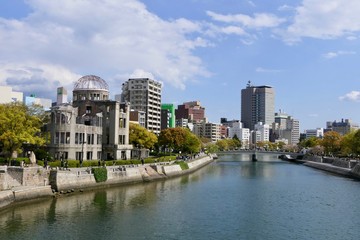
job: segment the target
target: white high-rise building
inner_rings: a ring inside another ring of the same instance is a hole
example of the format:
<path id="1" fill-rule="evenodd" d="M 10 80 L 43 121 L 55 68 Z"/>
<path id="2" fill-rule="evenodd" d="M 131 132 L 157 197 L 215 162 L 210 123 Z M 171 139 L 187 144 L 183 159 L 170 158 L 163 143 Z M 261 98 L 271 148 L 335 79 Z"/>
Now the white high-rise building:
<path id="1" fill-rule="evenodd" d="M 129 80 L 122 84 L 121 102 L 130 102 L 130 106 L 132 110 L 145 112 L 145 127 L 150 131 L 154 132 L 155 134 L 159 134 L 161 129 L 161 95 L 162 85 L 160 82 L 147 78 L 134 78 Z"/>
<path id="2" fill-rule="evenodd" d="M 247 128 L 242 128 L 242 123 L 240 122 L 234 122 L 233 124 L 232 122 L 232 127 L 229 127 L 229 138 L 233 138 L 236 135 L 239 140 L 240 140 L 242 144 L 242 148 L 246 149 L 249 148 L 250 138 L 250 130 Z"/>
<path id="3" fill-rule="evenodd" d="M 255 124 L 255 128 L 254 130 L 256 133 L 256 142 L 260 142 L 259 141 L 263 142 L 265 141 L 269 141 L 270 129 L 268 124 L 263 124 L 262 122 L 258 122 L 260 123 Z"/>

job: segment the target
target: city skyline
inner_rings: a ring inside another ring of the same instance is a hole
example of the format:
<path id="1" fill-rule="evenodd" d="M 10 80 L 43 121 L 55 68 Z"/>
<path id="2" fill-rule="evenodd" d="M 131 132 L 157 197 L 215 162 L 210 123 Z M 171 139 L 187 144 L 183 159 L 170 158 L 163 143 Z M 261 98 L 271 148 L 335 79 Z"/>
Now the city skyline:
<path id="1" fill-rule="evenodd" d="M 240 120 L 241 91 L 249 80 L 255 85 L 269 85 L 275 89 L 275 113 L 280 109 L 299 120 L 301 130 L 325 127 L 327 121 L 349 119 L 360 123 L 360 113 L 357 109 L 360 101 L 358 55 L 360 24 L 360 2 L 353 0 L 348 1 L 334 0 L 302 0 L 290 1 L 278 0 L 265 3 L 261 1 L 209 0 L 185 0 L 180 2 L 161 0 L 133 0 L 71 1 L 15 0 L 0 3 L 0 85 L 12 86 L 14 90 L 23 91 L 27 94 L 36 93 L 40 97 L 55 99 L 57 87 L 64 86 L 71 92 L 74 84 L 80 77 L 91 74 L 99 76 L 108 82 L 112 99 L 121 92 L 121 84 L 132 77 L 148 77 L 163 83 L 162 102 L 178 105 L 188 101 L 199 100 L 206 109 L 206 114 L 211 122 L 219 122 L 221 117 Z"/>

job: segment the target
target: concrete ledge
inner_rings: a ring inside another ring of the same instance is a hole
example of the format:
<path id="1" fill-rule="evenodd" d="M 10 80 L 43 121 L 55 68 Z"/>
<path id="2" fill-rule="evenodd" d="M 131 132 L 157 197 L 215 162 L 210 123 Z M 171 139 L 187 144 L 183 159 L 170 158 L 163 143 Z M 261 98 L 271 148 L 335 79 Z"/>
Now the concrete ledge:
<path id="1" fill-rule="evenodd" d="M 46 197 L 50 197 L 53 196 L 53 192 L 52 191 L 51 186 L 47 185 L 47 186 L 24 187 L 19 187 L 15 188 L 12 190 L 13 192 L 15 202 L 28 200 Z"/>
<path id="2" fill-rule="evenodd" d="M 165 174 L 165 175 L 169 176 L 178 174 L 182 172 L 182 170 L 180 166 L 181 165 L 176 164 L 175 165 L 163 166 L 163 171 Z"/>
<path id="3" fill-rule="evenodd" d="M 309 162 L 304 163 L 304 165 L 311 167 L 329 172 L 347 177 L 353 177 L 353 174 L 351 173 L 351 169 L 334 166 L 330 164 L 315 162 L 307 161 Z"/>
<path id="4" fill-rule="evenodd" d="M 4 207 L 9 205 L 10 204 L 15 201 L 15 198 L 12 190 L 3 190 L 5 191 L 0 191 L 0 209 Z"/>

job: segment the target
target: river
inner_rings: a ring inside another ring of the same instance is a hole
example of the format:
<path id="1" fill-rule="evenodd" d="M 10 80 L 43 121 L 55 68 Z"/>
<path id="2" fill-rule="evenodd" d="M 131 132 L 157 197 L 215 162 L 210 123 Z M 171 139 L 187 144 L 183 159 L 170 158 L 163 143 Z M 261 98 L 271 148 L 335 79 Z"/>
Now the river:
<path id="1" fill-rule="evenodd" d="M 259 161 L 254 163 L 249 160 L 249 154 L 230 154 L 219 156 L 218 160 L 190 175 L 167 180 L 112 188 L 69 195 L 63 197 L 18 205 L 0 212 L 0 239 L 88 239 L 202 239 L 314 239 L 321 240 L 342 239 L 360 239 L 360 182 L 303 166 L 278 160 L 276 155 L 268 154 L 258 154 Z"/>

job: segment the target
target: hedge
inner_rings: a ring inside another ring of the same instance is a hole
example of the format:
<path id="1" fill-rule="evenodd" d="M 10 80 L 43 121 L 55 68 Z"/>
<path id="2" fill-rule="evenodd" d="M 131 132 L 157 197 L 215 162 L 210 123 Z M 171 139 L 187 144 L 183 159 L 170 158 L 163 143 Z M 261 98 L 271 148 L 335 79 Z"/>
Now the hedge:
<path id="1" fill-rule="evenodd" d="M 98 182 L 105 182 L 107 179 L 107 169 L 102 167 L 98 168 L 92 168 L 92 171 L 94 175 L 94 177 L 97 183 Z"/>

